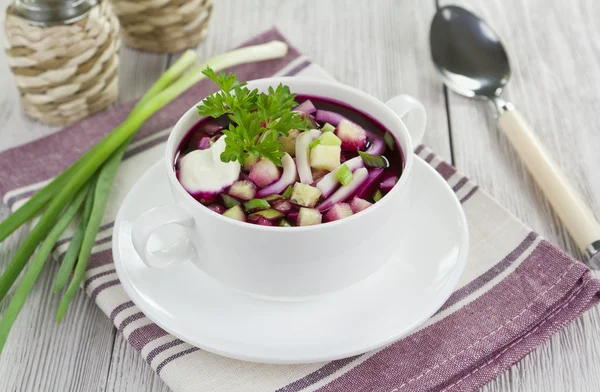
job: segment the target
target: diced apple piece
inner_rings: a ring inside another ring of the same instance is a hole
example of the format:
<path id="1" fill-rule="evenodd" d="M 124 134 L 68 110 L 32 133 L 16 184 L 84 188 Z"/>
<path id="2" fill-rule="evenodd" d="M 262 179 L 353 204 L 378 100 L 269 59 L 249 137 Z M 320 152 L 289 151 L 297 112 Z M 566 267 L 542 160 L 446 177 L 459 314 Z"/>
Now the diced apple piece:
<path id="1" fill-rule="evenodd" d="M 246 221 L 246 216 L 241 206 L 237 205 L 227 210 L 223 213 L 223 215 L 232 219 L 244 222 Z"/>
<path id="2" fill-rule="evenodd" d="M 350 205 L 346 203 L 337 203 L 328 211 L 325 217 L 328 222 L 330 222 L 348 217 L 349 216 L 353 215 L 353 211 Z"/>
<path id="3" fill-rule="evenodd" d="M 229 195 L 237 198 L 241 200 L 250 200 L 254 198 L 256 193 L 256 187 L 251 181 L 245 180 L 240 180 L 242 181 L 237 181 L 232 184 L 228 192 Z"/>
<path id="4" fill-rule="evenodd" d="M 249 172 L 252 166 L 258 162 L 259 158 L 256 156 L 252 155 L 248 155 L 244 161 L 243 167 L 244 171 Z"/>
<path id="5" fill-rule="evenodd" d="M 296 152 L 296 140 L 301 131 L 293 129 L 288 132 L 288 136 L 280 136 L 279 141 L 283 144 L 280 148 L 280 151 L 287 152 L 290 156 L 294 157 Z"/>
<path id="6" fill-rule="evenodd" d="M 371 206 L 373 204 L 371 203 L 358 197 L 353 197 L 355 198 L 351 201 L 350 206 L 353 212 L 357 213 Z"/>
<path id="7" fill-rule="evenodd" d="M 305 207 L 314 207 L 317 203 L 321 195 L 321 191 L 319 189 L 309 185 L 297 182 L 294 186 L 290 201 L 295 204 Z"/>
<path id="8" fill-rule="evenodd" d="M 252 182 L 259 188 L 263 188 L 271 184 L 279 179 L 280 175 L 279 168 L 272 162 L 268 159 L 262 157 L 258 162 L 251 167 L 249 177 Z"/>
<path id="9" fill-rule="evenodd" d="M 319 137 L 320 143 L 321 145 L 332 146 L 341 146 L 342 142 L 333 132 L 325 132 Z"/>
<path id="10" fill-rule="evenodd" d="M 338 167 L 340 164 L 341 147 L 337 146 L 328 146 L 319 144 L 312 149 L 310 153 L 310 164 L 312 168 L 324 170 L 331 171 Z"/>
<path id="11" fill-rule="evenodd" d="M 321 224 L 322 222 L 322 215 L 317 209 L 309 208 L 300 208 L 298 215 L 297 222 L 298 226 L 307 226 Z"/>
<path id="12" fill-rule="evenodd" d="M 364 129 L 358 125 L 351 122 L 345 119 L 340 121 L 335 133 L 341 140 L 341 145 L 342 149 L 351 151 L 355 151 L 362 150 L 366 145 L 367 139 L 367 135 Z"/>

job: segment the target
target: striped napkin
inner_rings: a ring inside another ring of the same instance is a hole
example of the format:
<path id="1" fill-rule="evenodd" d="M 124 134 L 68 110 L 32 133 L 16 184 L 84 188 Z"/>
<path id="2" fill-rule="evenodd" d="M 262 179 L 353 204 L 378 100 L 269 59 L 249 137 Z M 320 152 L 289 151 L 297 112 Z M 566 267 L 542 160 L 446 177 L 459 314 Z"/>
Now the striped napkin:
<path id="1" fill-rule="evenodd" d="M 153 163 L 162 158 L 164 145 L 171 128 L 184 112 L 214 89 L 207 81 L 200 83 L 153 117 L 138 134 L 119 170 L 112 198 L 96 243 L 83 287 L 129 342 L 174 391 L 378 391 L 457 391 L 476 389 L 518 361 L 562 327 L 599 301 L 600 281 L 591 278 L 588 268 L 532 232 L 472 182 L 426 147 L 420 145 L 415 152 L 439 172 L 455 191 L 467 215 L 471 241 L 468 264 L 456 290 L 438 313 L 411 335 L 384 348 L 354 357 L 327 363 L 281 366 L 237 361 L 205 352 L 170 335 L 149 320 L 126 295 L 117 278 L 111 256 L 111 234 L 114 217 L 122 200 L 136 179 Z M 134 103 L 129 103 L 109 110 L 49 136 L 4 152 L 0 154 L 0 196 L 13 211 L 50 179 L 66 167 L 125 118 Z M 293 75 L 301 77 L 328 77 L 326 73 L 292 48 L 284 59 L 232 68 L 243 81 L 276 75 Z M 285 39 L 274 29 L 250 41 L 246 45 Z M 56 255 L 59 259 L 68 247 L 68 235 L 57 248 Z"/>

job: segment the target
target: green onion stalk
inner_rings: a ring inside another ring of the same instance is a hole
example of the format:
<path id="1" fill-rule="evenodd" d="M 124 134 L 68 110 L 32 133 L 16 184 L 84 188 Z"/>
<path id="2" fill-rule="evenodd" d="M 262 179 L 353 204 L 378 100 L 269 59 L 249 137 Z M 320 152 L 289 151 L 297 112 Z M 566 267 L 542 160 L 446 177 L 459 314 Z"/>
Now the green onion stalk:
<path id="1" fill-rule="evenodd" d="M 77 213 L 81 212 L 80 222 L 60 268 L 55 282 L 54 291 L 59 292 L 67 286 L 60 303 L 56 319 L 62 320 L 83 279 L 95 239 L 98 232 L 118 167 L 129 144 L 144 122 L 191 87 L 206 77 L 202 72 L 207 67 L 219 71 L 235 65 L 284 57 L 287 52 L 287 45 L 279 40 L 264 44 L 246 47 L 216 56 L 190 69 L 198 58 L 193 51 L 186 51 L 174 65 L 167 70 L 137 103 L 123 123 L 118 126 L 67 169 L 39 191 L 21 207 L 0 224 L 0 242 L 5 239 L 18 228 L 42 212 L 40 219 L 21 245 L 0 277 L 0 301 L 2 301 L 38 247 L 42 243 L 32 260 L 0 320 L 0 354 L 11 328 L 56 242 Z M 71 282 L 66 285 L 72 272 Z"/>

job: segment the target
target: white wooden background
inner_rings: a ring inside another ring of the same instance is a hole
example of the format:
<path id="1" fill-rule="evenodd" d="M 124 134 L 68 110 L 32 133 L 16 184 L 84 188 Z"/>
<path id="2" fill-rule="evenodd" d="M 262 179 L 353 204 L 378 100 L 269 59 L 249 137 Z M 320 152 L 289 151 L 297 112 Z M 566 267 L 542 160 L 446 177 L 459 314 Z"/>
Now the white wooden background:
<path id="1" fill-rule="evenodd" d="M 426 143 L 455 164 L 527 224 L 550 240 L 577 257 L 574 245 L 506 141 L 496 130 L 493 116 L 486 104 L 468 100 L 446 91 L 437 79 L 429 58 L 428 39 L 429 24 L 437 6 L 436 0 L 292 0 L 216 0 L 208 40 L 197 49 L 203 58 L 222 52 L 276 24 L 292 43 L 343 82 L 360 88 L 384 100 L 400 92 L 409 93 L 420 99 L 429 110 L 429 125 Z M 505 96 L 516 104 L 529 119 L 549 150 L 595 211 L 600 212 L 600 96 L 600 2 L 596 0 L 455 0 L 485 17 L 504 38 L 515 71 Z M 168 389 L 136 352 L 126 343 L 92 301 L 80 292 L 63 324 L 56 325 L 53 320 L 58 298 L 48 295 L 56 268 L 55 263 L 49 263 L 16 323 L 0 361 L 0 390 L 7 391 L 164 391 Z M 597 308 L 588 312 L 518 364 L 485 387 L 483 391 L 600 391 L 600 312 Z M 23 116 L 4 56 L 0 53 L 0 151 L 56 130 L 34 123 Z M 125 101 L 140 96 L 172 61 L 174 56 L 147 54 L 124 48 L 121 54 L 120 81 L 120 100 Z M 8 261 L 19 239 L 15 239 L 0 247 L 0 270 Z M 0 8 L 4 9 L 10 0 L 0 0 Z"/>

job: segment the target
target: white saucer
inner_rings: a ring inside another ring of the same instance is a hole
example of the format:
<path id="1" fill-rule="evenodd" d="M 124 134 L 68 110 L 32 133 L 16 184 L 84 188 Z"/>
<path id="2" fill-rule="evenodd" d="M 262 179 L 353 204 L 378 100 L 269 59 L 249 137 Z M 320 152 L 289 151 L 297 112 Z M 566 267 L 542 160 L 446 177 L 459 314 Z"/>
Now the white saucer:
<path id="1" fill-rule="evenodd" d="M 159 162 L 149 169 L 132 188 L 119 210 L 115 224 L 113 240 L 113 256 L 119 278 L 127 294 L 146 316 L 168 332 L 193 345 L 214 353 L 242 360 L 283 364 L 328 361 L 363 353 L 390 343 L 406 335 L 432 316 L 450 296 L 465 266 L 468 249 L 468 233 L 464 214 L 453 192 L 440 175 L 420 158 L 415 157 L 410 199 L 413 213 L 398 223 L 398 236 L 410 236 L 411 240 L 381 269 L 363 281 L 339 292 L 300 301 L 278 301 L 254 297 L 227 288 L 203 273 L 190 263 L 179 263 L 162 270 L 153 270 L 144 265 L 134 249 L 131 240 L 131 223 L 147 208 L 172 203 L 163 163 Z M 377 253 L 374 243 L 373 256 Z"/>

